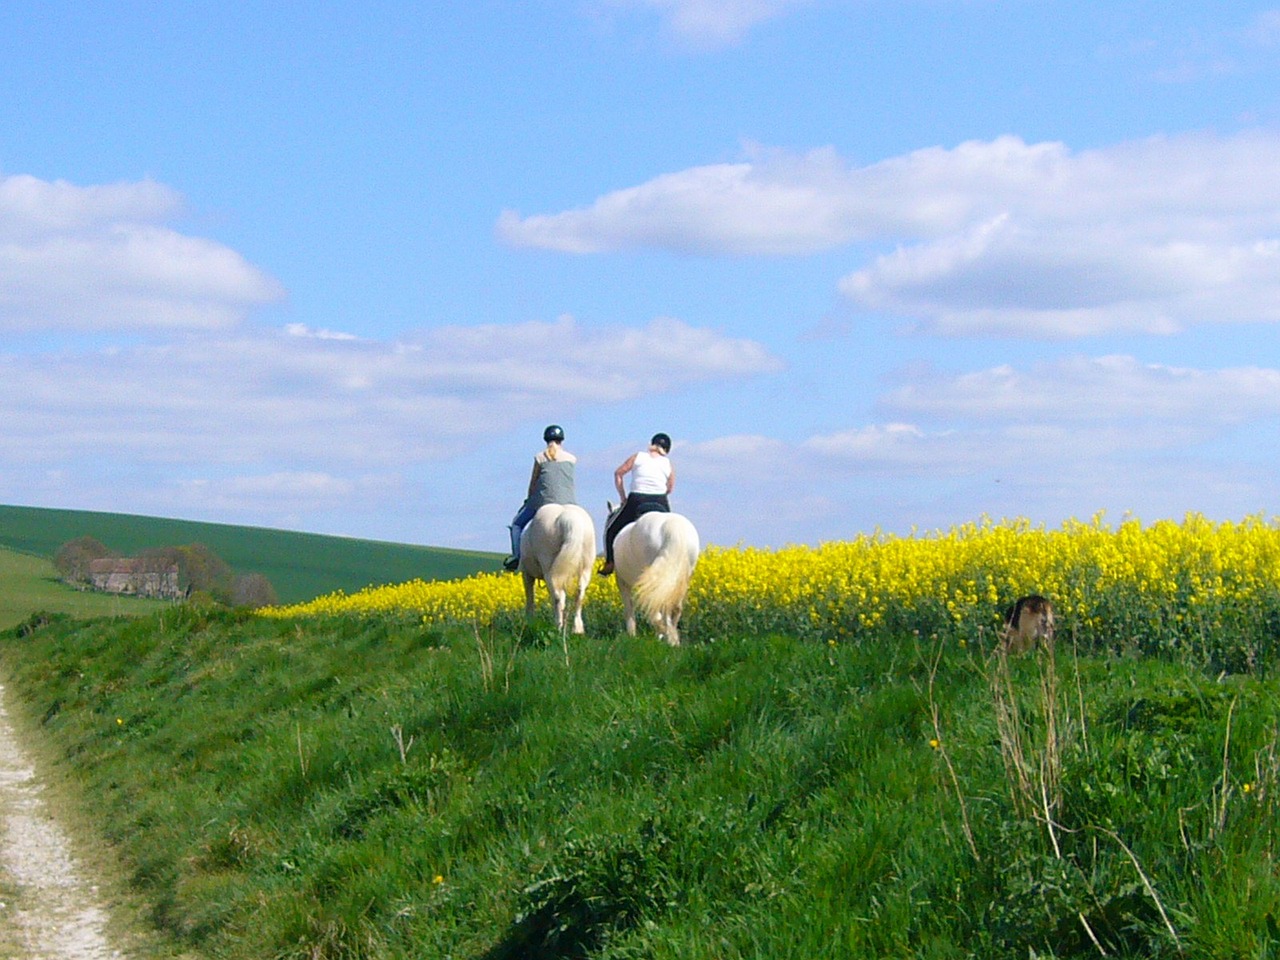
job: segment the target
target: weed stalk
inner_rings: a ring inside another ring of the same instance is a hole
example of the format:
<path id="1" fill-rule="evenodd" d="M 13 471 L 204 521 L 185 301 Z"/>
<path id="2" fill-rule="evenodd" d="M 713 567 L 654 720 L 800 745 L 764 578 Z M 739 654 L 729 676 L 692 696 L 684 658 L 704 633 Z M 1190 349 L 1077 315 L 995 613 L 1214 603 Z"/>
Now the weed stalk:
<path id="1" fill-rule="evenodd" d="M 406 745 L 403 736 L 403 727 L 399 724 L 394 724 L 391 728 L 392 735 L 397 747 L 402 765 L 407 764 L 407 755 L 413 744 L 414 740 L 413 734 Z"/>
<path id="2" fill-rule="evenodd" d="M 295 724 L 296 740 L 300 764 L 300 769 L 303 780 L 306 780 L 308 775 L 308 764 L 303 745 L 301 734 L 300 722 Z"/>
<path id="3" fill-rule="evenodd" d="M 976 862 L 982 860 L 974 837 L 967 806 L 967 802 L 948 751 L 941 724 L 940 713 L 935 696 L 936 675 L 942 654 L 942 644 L 939 643 L 929 667 L 928 674 L 927 695 L 934 738 L 934 743 L 946 766 L 951 784 L 959 804 L 966 842 Z"/>

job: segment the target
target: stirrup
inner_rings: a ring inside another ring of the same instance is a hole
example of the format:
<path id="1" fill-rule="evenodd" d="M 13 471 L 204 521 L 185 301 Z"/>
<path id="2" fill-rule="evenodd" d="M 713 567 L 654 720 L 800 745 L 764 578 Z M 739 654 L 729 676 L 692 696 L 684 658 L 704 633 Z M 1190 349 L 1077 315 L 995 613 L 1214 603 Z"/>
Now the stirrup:
<path id="1" fill-rule="evenodd" d="M 502 562 L 503 569 L 509 572 L 513 572 L 519 569 L 520 558 L 513 556 L 509 556 Z"/>
<path id="2" fill-rule="evenodd" d="M 606 561 L 600 568 L 597 575 L 604 577 L 608 577 L 614 573 L 614 563 L 610 561 Z"/>

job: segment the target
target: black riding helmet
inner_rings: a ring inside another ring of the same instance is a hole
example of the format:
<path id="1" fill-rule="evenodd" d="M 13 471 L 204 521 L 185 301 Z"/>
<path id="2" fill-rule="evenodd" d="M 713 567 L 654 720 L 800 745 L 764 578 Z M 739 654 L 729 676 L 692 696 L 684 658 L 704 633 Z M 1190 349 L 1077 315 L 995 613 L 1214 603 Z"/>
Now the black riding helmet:
<path id="1" fill-rule="evenodd" d="M 561 426 L 552 424 L 545 428 L 543 436 L 544 442 L 563 442 L 566 437 Z"/>
<path id="2" fill-rule="evenodd" d="M 672 445 L 671 438 L 665 433 L 660 432 L 654 435 L 650 441 L 651 445 L 658 447 L 665 453 L 669 453 Z"/>

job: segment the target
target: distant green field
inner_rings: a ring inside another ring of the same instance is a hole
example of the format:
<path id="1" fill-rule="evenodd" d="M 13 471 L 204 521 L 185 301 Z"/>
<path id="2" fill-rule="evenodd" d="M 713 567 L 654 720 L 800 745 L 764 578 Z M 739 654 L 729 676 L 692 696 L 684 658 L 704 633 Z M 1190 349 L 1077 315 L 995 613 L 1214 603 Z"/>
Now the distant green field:
<path id="1" fill-rule="evenodd" d="M 453 579 L 500 569 L 501 555 L 259 528 L 98 512 L 11 506 L 0 506 L 0 547 L 51 559 L 62 544 L 82 536 L 92 536 L 120 555 L 130 555 L 149 548 L 202 543 L 240 573 L 262 573 L 272 582 L 282 603 L 298 602 L 338 590 L 353 592 L 369 586 L 413 580 Z"/>
<path id="2" fill-rule="evenodd" d="M 25 621 L 35 612 L 65 613 L 77 618 L 88 618 L 101 616 L 142 615 L 153 612 L 166 604 L 162 601 L 117 596 L 77 590 L 60 581 L 51 560 L 0 548 L 0 629 L 7 629 Z"/>

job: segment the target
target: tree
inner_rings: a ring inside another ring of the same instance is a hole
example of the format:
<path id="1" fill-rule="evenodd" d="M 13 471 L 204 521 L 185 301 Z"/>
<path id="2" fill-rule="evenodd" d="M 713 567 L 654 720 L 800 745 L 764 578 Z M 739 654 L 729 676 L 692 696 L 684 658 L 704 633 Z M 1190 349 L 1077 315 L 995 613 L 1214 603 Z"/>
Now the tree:
<path id="1" fill-rule="evenodd" d="M 83 536 L 63 544 L 54 556 L 54 565 L 64 580 L 70 583 L 86 584 L 91 582 L 90 569 L 90 561 L 109 557 L 113 554 L 104 544 L 90 536 Z"/>
<path id="2" fill-rule="evenodd" d="M 235 574 L 230 566 L 205 545 L 196 543 L 176 548 L 179 558 L 180 580 L 187 591 L 207 593 L 220 603 L 230 603 L 234 587 Z"/>
<path id="3" fill-rule="evenodd" d="M 232 605 L 255 608 L 274 605 L 278 603 L 278 597 L 274 588 L 269 579 L 265 575 L 258 573 L 253 573 L 238 576 L 235 581 L 232 597 Z"/>
<path id="4" fill-rule="evenodd" d="M 270 581 L 262 574 L 239 575 L 205 544 L 195 543 L 183 546 L 155 547 L 140 551 L 133 559 L 135 573 L 166 575 L 176 567 L 178 574 L 178 587 L 181 595 L 201 595 L 219 604 L 254 607 L 278 604 L 276 591 Z M 64 579 L 72 583 L 91 584 L 90 561 L 115 556 L 104 544 L 88 535 L 64 544 L 55 555 L 55 566 Z"/>

